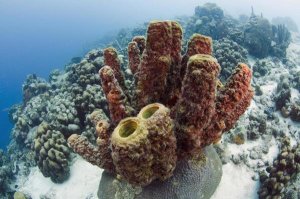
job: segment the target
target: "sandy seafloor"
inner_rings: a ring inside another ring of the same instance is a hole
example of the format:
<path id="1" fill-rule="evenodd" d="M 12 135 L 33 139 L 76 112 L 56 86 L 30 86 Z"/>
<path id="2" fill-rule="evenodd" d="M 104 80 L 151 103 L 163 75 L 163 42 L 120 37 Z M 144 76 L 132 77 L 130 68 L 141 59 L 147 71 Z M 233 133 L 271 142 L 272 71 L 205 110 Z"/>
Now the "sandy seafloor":
<path id="1" fill-rule="evenodd" d="M 103 170 L 87 162 L 78 156 L 73 161 L 71 168 L 71 174 L 69 179 L 65 182 L 61 184 L 54 184 L 49 178 L 45 178 L 39 170 L 38 167 L 32 167 L 29 177 L 19 177 L 16 183 L 18 186 L 18 191 L 31 195 L 33 199 L 38 199 L 45 195 L 54 199 L 97 199 L 97 193 L 98 187 Z M 258 198 L 257 192 L 259 185 L 258 175 L 255 171 L 245 164 L 243 163 L 237 165 L 232 162 L 234 161 L 229 161 L 227 164 L 223 165 L 223 175 L 219 186 L 211 199 L 239 199 L 243 198 L 248 199 L 254 199 Z M 237 145 L 233 143 L 227 143 L 226 150 L 232 157 L 241 154 L 246 154 L 250 165 L 257 165 L 261 160 L 272 162 L 279 152 L 278 145 L 274 137 L 272 137 L 268 144 L 269 152 L 266 154 L 262 154 L 262 158 L 258 160 L 249 159 L 249 154 L 252 149 L 264 145 L 264 141 L 260 138 L 254 141 L 247 141 L 241 145 Z M 270 98 L 275 92 L 277 84 L 275 76 L 290 72 L 288 70 L 277 65 L 272 72 L 266 76 L 264 76 L 264 84 L 260 86 L 266 101 L 273 103 Z M 299 35 L 293 35 L 293 41 L 287 50 L 289 59 L 292 59 L 297 65 L 297 70 L 300 70 L 300 39 Z M 288 118 L 283 118 L 278 111 L 278 114 L 280 119 L 279 123 L 286 125 L 291 124 L 295 129 L 300 128 L 300 124 L 294 123 Z M 252 103 L 245 115 L 247 115 L 251 110 L 259 109 L 253 100 Z M 292 97 L 299 97 L 300 95 L 295 89 L 292 89 Z M 291 144 L 295 144 L 298 140 L 291 140 Z M 254 61 L 250 59 L 250 66 Z M 248 125 L 246 123 L 242 125 Z"/>

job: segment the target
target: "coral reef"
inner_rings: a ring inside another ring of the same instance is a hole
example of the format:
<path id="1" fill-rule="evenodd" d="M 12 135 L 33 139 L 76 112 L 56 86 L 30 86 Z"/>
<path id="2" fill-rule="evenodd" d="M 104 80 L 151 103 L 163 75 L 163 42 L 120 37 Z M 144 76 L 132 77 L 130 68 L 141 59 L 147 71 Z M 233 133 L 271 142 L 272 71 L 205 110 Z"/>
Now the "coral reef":
<path id="1" fill-rule="evenodd" d="M 253 12 L 252 14 L 244 28 L 244 42 L 250 54 L 260 58 L 266 57 L 269 53 L 271 47 L 272 37 L 272 27 L 268 20 L 260 16 L 256 16 Z"/>
<path id="2" fill-rule="evenodd" d="M 224 11 L 220 7 L 213 3 L 207 3 L 202 6 L 197 6 L 195 9 L 194 15 L 189 19 L 185 28 L 186 30 L 186 35 L 188 39 L 193 33 L 200 33 L 211 37 L 214 39 L 221 39 L 225 37 L 232 39 L 236 39 L 235 41 L 239 40 L 242 35 L 242 31 L 237 27 L 238 21 L 224 14 Z"/>
<path id="3" fill-rule="evenodd" d="M 144 186 L 149 184 L 156 179 L 164 180 L 172 176 L 175 167 L 179 160 L 183 160 L 196 158 L 204 147 L 218 141 L 221 137 L 222 133 L 231 129 L 250 104 L 253 94 L 250 84 L 251 78 L 251 71 L 246 64 L 240 62 L 224 86 L 220 84 L 218 78 L 220 67 L 216 59 L 211 56 L 212 50 L 211 38 L 196 34 L 191 37 L 186 53 L 182 58 L 181 51 L 182 30 L 178 22 L 168 21 L 154 21 L 149 24 L 147 34 L 146 43 L 143 53 L 136 49 L 132 51 L 132 43 L 128 44 L 132 58 L 129 66 L 138 72 L 131 71 L 136 76 L 134 92 L 129 92 L 127 88 L 123 83 L 124 80 L 115 50 L 111 47 L 105 50 L 108 55 L 104 54 L 104 61 L 107 65 L 101 68 L 99 72 L 103 89 L 109 106 L 110 120 L 103 119 L 99 120 L 96 126 L 98 137 L 97 142 L 98 146 L 91 145 L 85 137 L 76 134 L 69 137 L 68 141 L 73 150 L 81 155 L 90 162 L 120 176 L 132 184 Z M 138 112 L 137 116 L 132 118 Z"/>
<path id="4" fill-rule="evenodd" d="M 21 106 L 21 105 L 16 108 L 15 110 L 11 109 L 12 114 L 10 115 L 14 123 L 15 121 L 15 125 L 12 131 L 12 134 L 18 143 L 25 144 L 25 146 L 29 146 L 32 142 L 32 133 L 31 129 L 39 125 L 47 115 L 46 103 L 49 99 L 49 93 L 47 92 L 34 97 L 28 101 L 25 107 Z"/>
<path id="5" fill-rule="evenodd" d="M 55 128 L 55 130 L 60 131 L 63 135 L 67 137 L 72 134 L 75 133 L 79 133 L 80 131 L 80 120 L 77 116 L 78 114 L 77 110 L 75 106 L 75 102 L 73 101 L 72 97 L 63 92 L 64 93 L 59 93 L 53 97 L 48 101 L 46 110 L 47 114 L 47 117 L 43 120 L 45 121 Z"/>
<path id="6" fill-rule="evenodd" d="M 69 167 L 70 151 L 67 145 L 67 143 L 63 135 L 58 131 L 52 130 L 49 124 L 45 123 L 41 123 L 38 128 L 34 143 L 35 159 L 39 168 L 45 177 L 50 177 L 52 181 L 56 183 L 60 183 L 67 179 L 70 174 Z"/>
<path id="7" fill-rule="evenodd" d="M 255 15 L 253 11 L 248 21 L 244 26 L 244 34 L 243 40 L 244 44 L 247 48 L 250 54 L 256 57 L 261 58 L 271 55 L 281 58 L 286 58 L 286 50 L 290 42 L 290 33 L 287 28 L 283 25 L 272 25 L 267 19 L 260 16 Z"/>
<path id="8" fill-rule="evenodd" d="M 299 186 L 294 189 L 289 190 L 287 186 L 291 179 L 295 178 L 300 171 L 300 145 L 298 144 L 293 147 L 290 146 L 290 141 L 287 137 L 283 138 L 281 151 L 276 160 L 274 160 L 273 165 L 267 168 L 268 176 L 264 171 L 260 175 L 261 186 L 258 192 L 260 198 L 286 198 L 283 196 L 287 195 L 292 194 L 291 191 L 298 195 L 300 191 Z"/>
<path id="9" fill-rule="evenodd" d="M 75 133 L 84 134 L 91 142 L 95 142 L 95 126 L 90 121 L 89 116 L 95 109 L 100 108 L 107 112 L 108 110 L 106 101 L 100 85 L 100 79 L 96 72 L 104 65 L 103 56 L 103 50 L 96 49 L 91 51 L 78 62 L 80 63 L 67 65 L 64 72 L 54 70 L 49 77 L 49 83 L 33 75 L 29 76 L 23 86 L 24 103 L 10 109 L 10 119 L 15 124 L 12 132 L 13 138 L 17 141 L 18 147 L 15 149 L 26 151 L 32 147 L 36 134 L 36 129 L 41 123 L 46 122 L 51 126 L 51 131 L 60 133 L 66 138 Z M 48 89 L 37 89 L 44 88 L 39 84 L 46 84 Z"/>
<path id="10" fill-rule="evenodd" d="M 7 153 L 0 149 L 0 198 L 7 198 L 10 196 L 7 194 L 11 192 L 10 184 L 13 178 L 13 166 Z"/>
<path id="11" fill-rule="evenodd" d="M 98 83 L 99 81 L 99 79 L 95 74 L 98 68 L 93 64 L 84 59 L 78 64 L 70 65 L 67 69 L 68 73 L 69 72 L 67 76 L 67 80 L 71 82 L 76 83 L 80 86 L 83 87 L 85 87 L 90 84 Z"/>
<path id="12" fill-rule="evenodd" d="M 262 112 L 255 111 L 251 111 L 249 115 L 249 124 L 247 134 L 247 138 L 250 140 L 256 140 L 262 135 L 266 133 L 267 129 L 267 119 L 268 119 L 266 114 Z"/>
<path id="13" fill-rule="evenodd" d="M 292 97 L 292 89 L 293 89 L 290 83 L 290 82 L 294 83 L 293 80 L 293 76 L 292 78 L 285 75 L 284 75 L 280 77 L 281 82 L 277 85 L 277 93 L 275 97 L 275 101 L 276 109 L 280 111 L 282 116 L 286 118 L 290 117 L 291 119 L 292 120 L 296 122 L 300 122 L 300 98 L 296 98 Z M 297 82 L 293 85 L 297 87 Z"/>
<path id="14" fill-rule="evenodd" d="M 245 47 L 250 54 L 258 58 L 266 57 L 272 55 L 284 60 L 286 56 L 286 50 L 290 43 L 291 35 L 288 29 L 283 25 L 277 23 L 273 25 L 267 19 L 262 16 L 258 16 L 254 14 L 253 9 L 250 16 L 242 15 L 239 20 L 235 19 L 230 16 L 225 14 L 223 10 L 214 3 L 207 3 L 202 6 L 197 6 L 195 9 L 195 14 L 186 20 L 182 20 L 186 23 L 185 26 L 186 31 L 185 34 L 185 38 L 189 38 L 194 33 L 200 33 L 211 37 L 216 40 L 225 39 L 231 40 Z M 229 44 L 234 46 L 234 44 Z"/>
<path id="15" fill-rule="evenodd" d="M 290 32 L 284 25 L 280 24 L 273 25 L 264 17 L 255 15 L 253 11 L 250 17 L 246 16 L 242 19 L 236 20 L 229 16 L 224 14 L 223 10 L 215 4 L 211 3 L 207 3 L 202 6 L 196 7 L 194 16 L 188 19 L 186 26 L 186 38 L 190 37 L 194 32 L 198 32 L 210 36 L 214 39 L 218 40 L 226 38 L 238 43 L 246 47 L 250 54 L 260 58 L 272 55 L 281 58 L 286 58 L 286 50 L 290 42 Z"/>
<path id="16" fill-rule="evenodd" d="M 253 76 L 256 77 L 261 77 L 266 75 L 269 71 L 269 69 L 270 67 L 268 62 L 264 60 L 258 60 L 258 62 L 257 60 L 253 66 Z"/>
<path id="17" fill-rule="evenodd" d="M 296 23 L 292 18 L 288 17 L 274 17 L 276 18 L 272 18 L 272 24 L 276 25 L 280 25 L 284 24 L 289 31 L 298 32 L 298 27 Z"/>
<path id="18" fill-rule="evenodd" d="M 271 50 L 271 54 L 277 57 L 281 57 L 285 58 L 286 56 L 286 50 L 290 44 L 291 34 L 287 28 L 282 24 L 278 24 L 280 25 L 272 25 L 272 42 L 274 43 Z"/>
<path id="19" fill-rule="evenodd" d="M 300 122 L 300 100 L 296 102 L 291 106 L 290 117 L 293 121 Z"/>
<path id="20" fill-rule="evenodd" d="M 49 90 L 50 86 L 46 81 L 40 78 L 39 78 L 34 74 L 27 76 L 27 77 L 22 87 L 23 93 L 23 99 L 25 103 L 27 102 L 33 97 L 45 92 L 48 90 Z"/>

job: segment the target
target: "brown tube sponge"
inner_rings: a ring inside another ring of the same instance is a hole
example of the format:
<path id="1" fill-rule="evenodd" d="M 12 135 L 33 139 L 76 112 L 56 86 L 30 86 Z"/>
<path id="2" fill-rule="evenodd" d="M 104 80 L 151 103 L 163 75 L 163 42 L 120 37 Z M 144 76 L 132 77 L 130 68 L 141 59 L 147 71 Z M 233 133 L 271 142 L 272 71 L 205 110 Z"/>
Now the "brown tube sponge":
<path id="1" fill-rule="evenodd" d="M 173 129 L 173 121 L 170 117 L 170 110 L 161 104 L 156 103 L 145 106 L 144 109 L 143 107 L 137 117 L 144 123 L 148 131 L 151 148 L 154 160 L 152 168 L 154 173 L 160 180 L 164 180 L 168 178 L 172 175 L 173 171 L 175 168 L 177 159 L 176 152 L 176 140 L 175 135 Z"/>
<path id="2" fill-rule="evenodd" d="M 110 138 L 113 126 L 109 124 L 108 120 L 103 118 L 98 120 L 96 126 L 97 142 L 97 146 L 95 146 L 89 142 L 87 138 L 83 136 L 75 134 L 71 135 L 68 139 L 68 143 L 71 148 L 85 159 L 92 164 L 104 169 L 108 171 L 109 172 L 114 173 L 115 171 L 111 155 L 110 142 Z"/>
<path id="3" fill-rule="evenodd" d="M 141 61 L 141 57 L 146 45 L 146 40 L 144 36 L 136 36 L 131 40 L 133 41 L 128 44 L 128 56 L 129 68 L 130 68 L 133 75 L 134 75 L 138 72 L 138 68 Z M 136 75 L 135 78 L 137 78 Z M 137 79 L 136 80 L 137 82 Z"/>
<path id="4" fill-rule="evenodd" d="M 96 133 L 98 137 L 97 140 L 98 150 L 99 152 L 102 165 L 102 167 L 110 172 L 114 172 L 115 171 L 115 167 L 114 167 L 112 158 L 111 154 L 110 141 L 110 137 L 113 130 L 113 126 L 106 120 L 99 120 L 96 126 Z"/>
<path id="5" fill-rule="evenodd" d="M 146 47 L 143 53 L 141 62 L 138 69 L 136 95 L 137 105 L 138 109 L 140 109 L 149 103 L 158 102 L 165 92 L 167 81 L 167 77 L 170 71 L 172 65 L 178 58 L 175 56 L 180 55 L 180 50 L 177 54 L 172 52 L 178 50 L 178 44 L 174 40 L 178 41 L 174 37 L 178 37 L 178 32 L 177 27 L 180 27 L 178 23 L 169 21 L 154 21 L 149 24 L 147 35 Z M 182 38 L 178 38 L 179 41 Z M 176 49 L 172 49 L 173 46 Z"/>
<path id="6" fill-rule="evenodd" d="M 187 63 L 190 57 L 197 54 L 205 54 L 212 55 L 212 41 L 211 37 L 209 37 L 199 34 L 193 34 L 189 40 L 187 50 L 185 55 L 183 56 L 181 66 L 181 70 L 180 74 L 182 81 L 183 79 L 186 71 L 187 65 Z"/>
<path id="7" fill-rule="evenodd" d="M 143 186 L 147 185 L 156 179 L 164 180 L 171 176 L 174 170 L 176 163 L 176 141 L 173 129 L 172 120 L 169 115 L 170 111 L 169 109 L 160 104 L 150 104 L 141 110 L 137 117 L 130 117 L 121 121 L 114 131 L 111 138 L 112 150 L 112 156 L 114 164 L 115 164 L 117 173 L 119 174 L 130 183 Z"/>
<path id="8" fill-rule="evenodd" d="M 120 87 L 125 91 L 126 90 L 124 74 L 122 73 L 120 61 L 118 57 L 118 55 L 116 49 L 112 47 L 110 47 L 105 49 L 104 50 L 104 55 L 103 53 L 104 59 L 104 64 L 111 67 L 111 68 L 114 72 L 115 77 L 119 83 Z"/>
<path id="9" fill-rule="evenodd" d="M 161 99 L 162 102 L 168 107 L 173 107 L 176 103 L 180 95 L 181 89 L 181 79 L 180 75 L 181 67 L 181 58 L 182 60 L 181 51 L 182 31 L 181 27 L 178 23 L 174 22 L 172 22 L 172 43 L 170 47 L 171 52 L 170 53 L 171 59 L 171 63 L 168 76 L 167 79 L 166 92 Z"/>
<path id="10" fill-rule="evenodd" d="M 148 138 L 148 130 L 138 118 L 130 117 L 121 121 L 112 134 L 111 138 L 112 154 L 113 161 L 116 168 L 117 173 L 120 175 L 130 183 L 137 185 L 146 185 L 150 183 L 154 178 L 153 172 L 151 167 L 153 163 L 153 156 L 151 152 L 151 148 L 150 141 Z"/>
<path id="11" fill-rule="evenodd" d="M 138 47 L 138 45 L 137 43 L 133 41 L 128 44 L 128 57 L 129 67 L 133 75 L 135 75 L 138 69 L 139 63 L 140 65 L 140 51 Z"/>
<path id="12" fill-rule="evenodd" d="M 68 139 L 68 143 L 69 145 L 74 151 L 80 155 L 86 160 L 92 164 L 104 169 L 112 173 L 114 172 L 114 166 L 112 163 L 111 158 L 106 159 L 108 158 L 102 154 L 103 150 L 101 150 L 101 146 L 95 146 L 89 142 L 87 138 L 76 134 L 72 134 Z M 107 150 L 109 149 L 104 149 Z"/>
<path id="13" fill-rule="evenodd" d="M 188 157 L 199 152 L 201 145 L 202 139 L 201 135 L 204 128 L 211 122 L 211 118 L 215 110 L 215 100 L 217 79 L 220 69 L 220 67 L 216 59 L 209 55 L 199 54 L 190 57 L 188 64 L 187 72 L 183 81 L 181 97 L 178 102 L 176 108 L 176 120 L 175 129 L 178 145 L 178 152 L 181 156 Z"/>
<path id="14" fill-rule="evenodd" d="M 139 53 L 141 56 L 145 48 L 146 44 L 146 40 L 144 36 L 136 36 L 131 40 L 134 42 L 136 42 L 139 49 Z"/>
<path id="15" fill-rule="evenodd" d="M 188 48 L 186 54 L 186 55 L 191 56 L 197 54 L 205 54 L 212 55 L 212 41 L 211 37 L 206 36 L 199 34 L 193 34 L 190 39 L 188 43 Z"/>
<path id="16" fill-rule="evenodd" d="M 218 141 L 221 137 L 222 133 L 231 129 L 239 118 L 246 110 L 248 106 L 249 106 L 253 96 L 253 91 L 251 87 L 251 83 L 252 73 L 250 68 L 245 64 L 239 63 L 235 70 L 228 80 L 224 87 L 220 88 L 220 90 L 217 96 L 216 105 L 216 111 L 213 117 L 213 121 L 209 127 L 205 130 L 206 136 L 206 141 L 210 143 Z"/>
<path id="17" fill-rule="evenodd" d="M 110 116 L 113 123 L 117 123 L 118 122 L 122 119 L 130 115 L 133 111 L 133 110 L 130 106 L 127 98 L 119 84 L 119 83 L 115 77 L 113 69 L 112 68 L 108 66 L 103 66 L 99 71 L 99 73 L 102 85 L 103 90 L 106 96 L 107 101 L 109 106 Z"/>

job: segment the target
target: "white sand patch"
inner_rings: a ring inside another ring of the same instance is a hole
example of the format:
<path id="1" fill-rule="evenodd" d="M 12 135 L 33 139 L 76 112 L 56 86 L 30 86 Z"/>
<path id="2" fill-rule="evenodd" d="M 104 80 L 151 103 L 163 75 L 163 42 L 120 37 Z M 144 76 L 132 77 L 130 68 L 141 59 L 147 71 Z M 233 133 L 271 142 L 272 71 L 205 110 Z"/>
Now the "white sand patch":
<path id="1" fill-rule="evenodd" d="M 249 198 L 254 199 L 258 198 L 257 193 L 256 194 L 258 187 L 258 181 L 255 181 L 251 179 L 255 174 L 254 172 L 244 166 L 239 166 L 235 165 L 231 162 L 223 166 L 223 175 L 219 186 L 214 194 L 211 198 L 212 199 L 234 199 Z"/>
<path id="2" fill-rule="evenodd" d="M 248 108 L 244 114 L 244 115 L 248 115 L 252 110 L 258 108 L 257 105 L 257 103 L 253 100 L 251 100 L 250 106 Z"/>
<path id="3" fill-rule="evenodd" d="M 42 174 L 37 167 L 33 167 L 30 174 L 23 184 L 20 184 L 18 191 L 31 195 L 32 199 L 40 199 L 42 195 L 46 195 L 53 199 L 97 199 L 97 191 L 101 176 L 103 170 L 97 167 L 92 165 L 81 158 L 76 158 L 71 168 L 71 174 L 69 179 L 65 182 L 61 184 L 56 184 L 52 182 L 49 178 L 45 178 Z"/>
<path id="4" fill-rule="evenodd" d="M 248 62 L 249 63 L 251 70 L 253 66 L 257 60 L 256 58 L 250 55 L 247 56 Z"/>
<path id="5" fill-rule="evenodd" d="M 293 88 L 291 88 L 291 100 L 294 101 L 300 98 L 300 94 L 298 90 Z"/>
<path id="6" fill-rule="evenodd" d="M 275 139 L 273 136 L 272 139 L 271 143 L 273 143 L 269 146 L 269 150 L 268 155 L 267 153 L 264 157 L 263 155 L 263 159 L 268 161 L 269 163 L 273 163 L 273 160 L 278 156 L 279 152 L 279 148 L 275 143 Z"/>
<path id="7" fill-rule="evenodd" d="M 277 82 L 273 81 L 269 81 L 267 84 L 260 86 L 260 88 L 262 91 L 264 95 L 264 96 L 269 95 L 275 92 L 275 91 L 277 87 Z"/>

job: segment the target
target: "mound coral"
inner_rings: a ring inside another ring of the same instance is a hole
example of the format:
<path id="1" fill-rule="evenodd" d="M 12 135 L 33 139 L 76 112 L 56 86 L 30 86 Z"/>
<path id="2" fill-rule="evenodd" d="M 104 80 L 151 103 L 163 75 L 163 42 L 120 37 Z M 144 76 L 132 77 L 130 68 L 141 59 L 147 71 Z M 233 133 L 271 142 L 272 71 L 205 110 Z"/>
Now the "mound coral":
<path id="1" fill-rule="evenodd" d="M 248 62 L 247 58 L 247 54 L 248 54 L 247 50 L 241 46 L 237 43 L 229 39 L 225 38 L 224 38 L 214 42 L 214 55 L 222 67 L 220 74 L 220 77 L 221 81 L 225 81 L 231 74 L 236 65 L 241 62 L 246 63 Z"/>
<path id="2" fill-rule="evenodd" d="M 40 124 L 40 125 L 37 131 L 37 135 L 35 141 L 34 139 L 34 144 L 35 158 L 39 168 L 45 177 L 50 177 L 52 181 L 58 183 L 62 182 L 68 178 L 70 173 L 68 164 L 69 164 L 70 153 L 70 149 L 68 148 L 67 143 L 62 133 L 58 131 L 52 130 L 50 126 L 44 122 Z"/>
<path id="3" fill-rule="evenodd" d="M 300 145 L 299 143 L 293 147 L 291 147 L 289 138 L 285 137 L 282 141 L 282 148 L 278 156 L 274 161 L 272 166 L 267 167 L 268 176 L 264 171 L 260 175 L 261 186 L 258 192 L 259 198 L 281 198 L 284 196 L 286 196 L 282 198 L 296 198 L 298 197 L 289 197 L 287 196 L 293 192 L 297 195 L 300 191 L 299 186 L 299 177 L 297 176 L 300 170 Z M 297 179 L 298 178 L 298 185 L 296 185 Z M 295 184 L 292 182 L 295 181 Z"/>
<path id="4" fill-rule="evenodd" d="M 115 48 L 104 49 L 104 61 L 107 65 L 101 68 L 99 72 L 103 90 L 109 106 L 110 120 L 101 119 L 97 122 L 96 129 L 98 137 L 97 142 L 98 146 L 91 145 L 85 137 L 75 134 L 69 137 L 68 141 L 73 150 L 81 155 L 90 162 L 112 173 L 117 174 L 132 184 L 144 186 L 149 185 L 154 179 L 165 180 L 171 176 L 178 162 L 198 157 L 204 147 L 216 142 L 221 138 L 222 133 L 231 129 L 250 104 L 253 94 L 250 84 L 252 75 L 251 71 L 246 64 L 239 63 L 225 85 L 220 84 L 218 77 L 221 68 L 216 59 L 211 56 L 212 50 L 212 39 L 199 34 L 194 34 L 191 38 L 185 55 L 181 56 L 182 29 L 178 23 L 173 21 L 154 21 L 149 24 L 145 46 L 139 45 L 140 40 L 134 39 L 129 45 L 129 66 L 135 78 L 134 89 L 130 91 L 124 83 L 124 79 Z"/>

